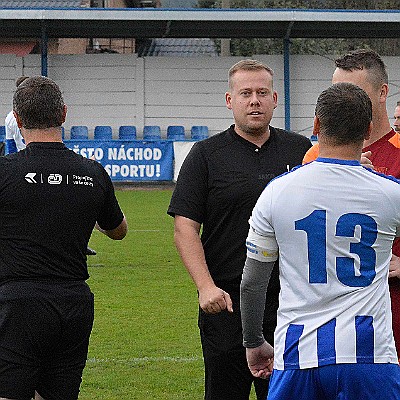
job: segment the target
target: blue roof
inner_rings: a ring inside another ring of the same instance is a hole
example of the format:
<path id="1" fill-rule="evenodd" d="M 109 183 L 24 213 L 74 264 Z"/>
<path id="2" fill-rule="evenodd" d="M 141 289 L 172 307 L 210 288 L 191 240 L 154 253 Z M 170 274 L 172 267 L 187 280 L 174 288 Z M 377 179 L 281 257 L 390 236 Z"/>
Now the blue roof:
<path id="1" fill-rule="evenodd" d="M 82 0 L 0 0 L 0 8 L 39 8 L 37 7 L 44 8 L 63 8 L 67 7 L 68 8 L 81 7 L 82 3 Z"/>

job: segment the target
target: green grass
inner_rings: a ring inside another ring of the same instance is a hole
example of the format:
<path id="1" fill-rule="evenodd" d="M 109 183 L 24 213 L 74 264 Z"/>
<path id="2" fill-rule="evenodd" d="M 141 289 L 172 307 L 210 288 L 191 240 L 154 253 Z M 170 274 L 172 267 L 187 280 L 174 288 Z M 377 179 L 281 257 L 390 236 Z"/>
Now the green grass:
<path id="1" fill-rule="evenodd" d="M 194 285 L 182 265 L 173 243 L 173 219 L 165 214 L 171 195 L 171 190 L 135 190 L 116 192 L 129 224 L 129 233 L 123 241 L 112 241 L 97 231 L 93 232 L 90 244 L 99 254 L 89 257 L 89 284 L 95 295 L 95 321 L 90 344 L 87 366 L 84 371 L 80 400 L 113 399 L 123 400 L 176 399 L 199 400 L 203 398 L 203 365 L 197 326 L 197 297 Z"/>

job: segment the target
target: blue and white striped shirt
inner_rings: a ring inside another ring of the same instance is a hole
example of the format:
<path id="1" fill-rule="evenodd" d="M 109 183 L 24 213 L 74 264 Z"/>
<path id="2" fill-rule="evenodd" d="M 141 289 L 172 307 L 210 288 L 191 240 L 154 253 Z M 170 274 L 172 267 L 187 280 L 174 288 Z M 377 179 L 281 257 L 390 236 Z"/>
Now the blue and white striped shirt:
<path id="1" fill-rule="evenodd" d="M 320 158 L 313 162 L 275 179 L 266 188 L 260 197 L 253 211 L 250 224 L 258 236 L 257 243 L 265 243 L 261 247 L 270 253 L 275 248 L 279 248 L 279 260 L 281 289 L 274 347 L 275 351 L 274 369 L 301 369 L 341 363 L 398 363 L 393 337 L 390 299 L 388 287 L 388 274 L 392 243 L 400 228 L 400 186 L 398 181 L 373 172 L 361 166 L 359 162 Z M 258 259 L 254 251 L 248 251 L 248 257 Z"/>

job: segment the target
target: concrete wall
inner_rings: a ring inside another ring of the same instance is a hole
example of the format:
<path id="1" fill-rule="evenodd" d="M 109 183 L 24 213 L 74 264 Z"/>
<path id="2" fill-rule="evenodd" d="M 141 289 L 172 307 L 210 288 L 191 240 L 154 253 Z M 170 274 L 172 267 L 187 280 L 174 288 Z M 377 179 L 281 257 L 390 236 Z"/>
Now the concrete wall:
<path id="1" fill-rule="evenodd" d="M 188 137 L 191 125 L 209 125 L 211 135 L 227 128 L 233 121 L 231 113 L 225 106 L 225 93 L 227 89 L 227 72 L 230 66 L 241 59 L 234 57 L 155 57 L 139 58 L 134 54 L 92 54 L 88 55 L 49 55 L 48 76 L 57 81 L 63 92 L 69 111 L 65 125 L 67 136 L 71 125 L 87 125 L 91 135 L 96 125 L 111 125 L 116 137 L 119 125 L 136 125 L 139 138 L 144 125 L 160 125 L 164 136 L 168 125 L 185 125 Z M 291 129 L 310 137 L 314 111 L 314 107 L 318 94 L 329 85 L 334 67 L 333 57 L 293 55 L 290 60 L 291 76 L 290 88 L 291 92 Z M 40 55 L 29 55 L 23 58 L 10 55 L 0 55 L 0 115 L 6 116 L 12 105 L 12 95 L 15 88 L 14 81 L 20 75 L 41 75 Z M 284 107 L 283 56 L 276 55 L 270 56 L 263 55 L 252 57 L 268 64 L 275 71 L 274 84 L 278 94 L 278 107 L 275 111 L 272 125 L 284 128 Z M 396 103 L 399 98 L 400 77 L 398 71 L 399 57 L 384 57 L 390 79 L 390 96 L 388 100 L 388 111 L 391 118 Z"/>

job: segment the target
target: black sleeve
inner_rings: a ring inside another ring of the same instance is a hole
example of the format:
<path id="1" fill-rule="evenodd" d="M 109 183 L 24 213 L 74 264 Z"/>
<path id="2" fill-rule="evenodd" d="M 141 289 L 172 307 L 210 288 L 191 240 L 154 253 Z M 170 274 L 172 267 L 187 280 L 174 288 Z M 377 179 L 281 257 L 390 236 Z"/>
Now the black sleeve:
<path id="1" fill-rule="evenodd" d="M 208 168 L 206 155 L 201 142 L 196 142 L 185 159 L 179 173 L 176 184 L 167 213 L 172 216 L 179 215 L 193 220 L 200 223 L 204 221 L 206 205 L 207 205 L 208 181 Z"/>
<path id="2" fill-rule="evenodd" d="M 104 196 L 104 203 L 102 208 L 97 219 L 97 222 L 102 229 L 107 230 L 111 230 L 117 228 L 121 223 L 124 217 L 115 194 L 114 188 L 111 179 L 102 166 L 102 172 Z"/>

